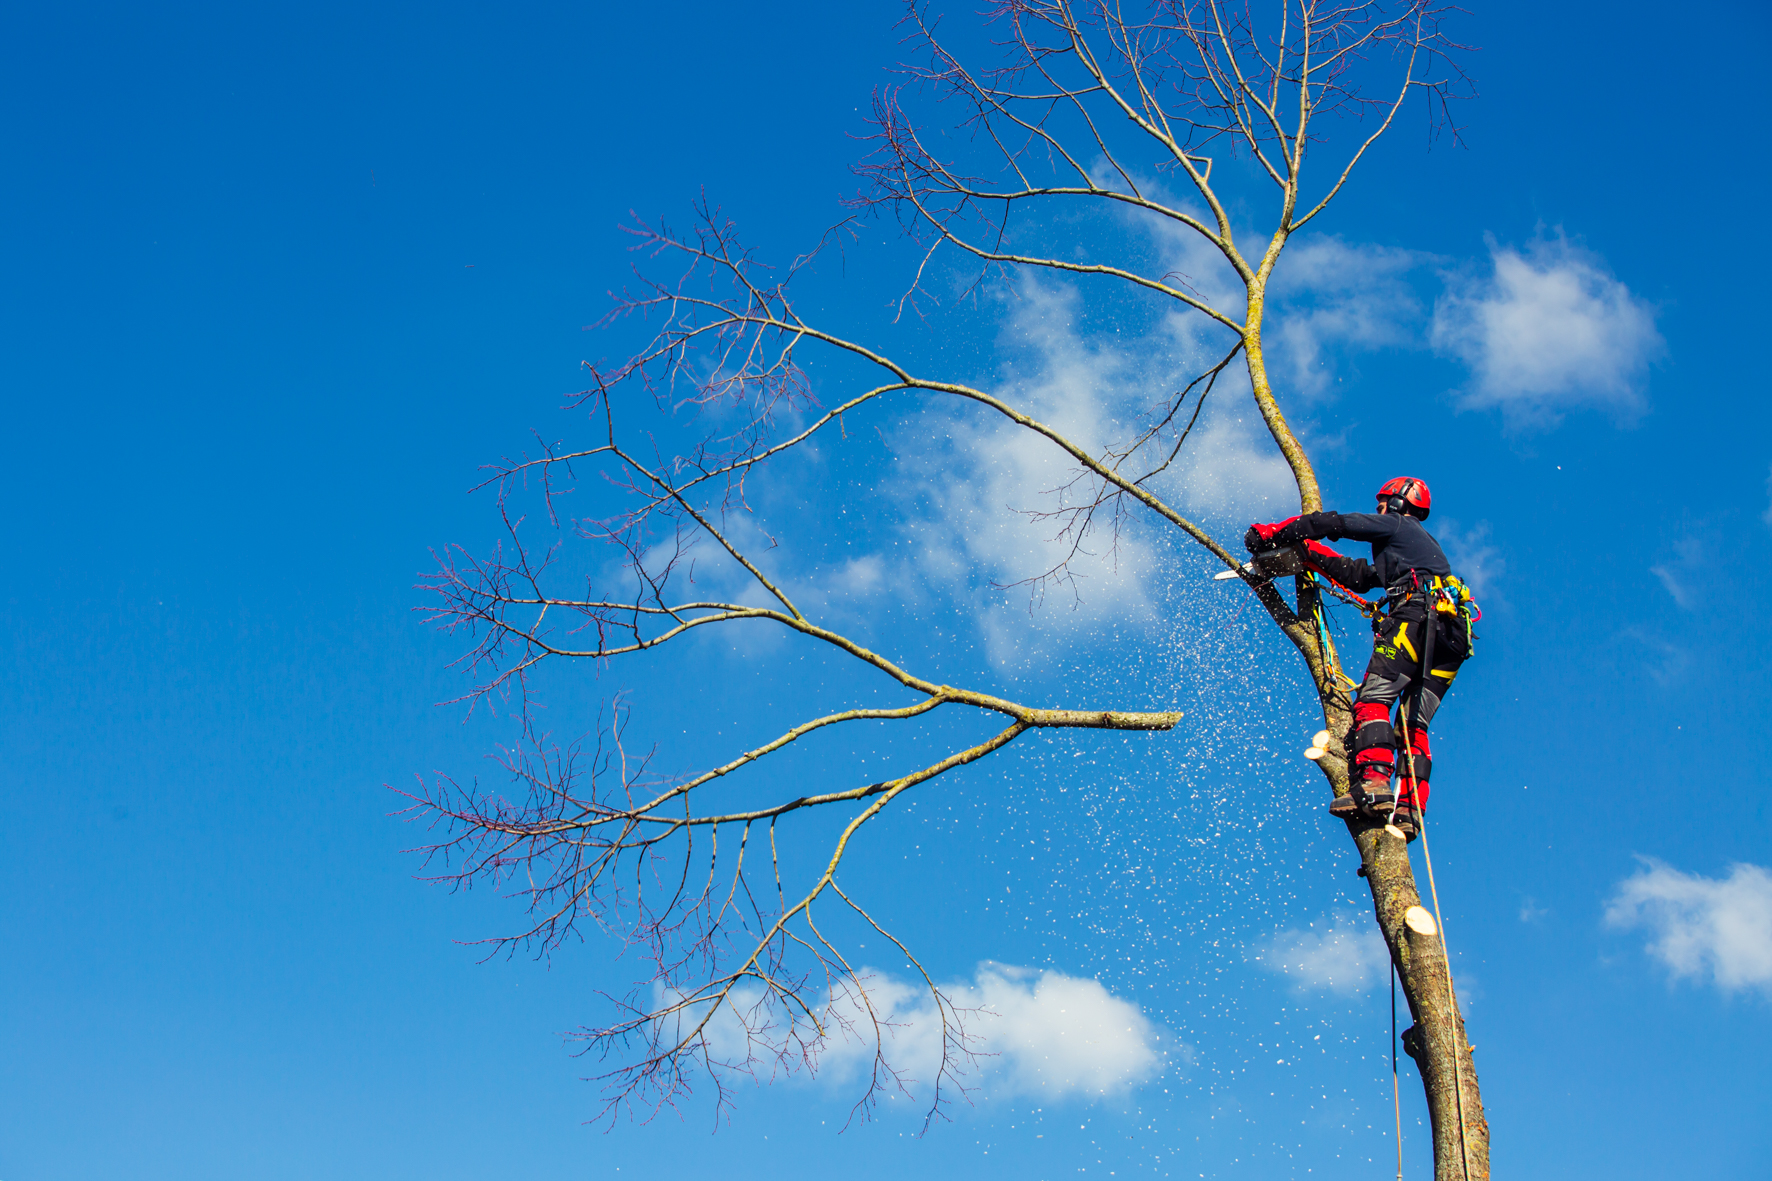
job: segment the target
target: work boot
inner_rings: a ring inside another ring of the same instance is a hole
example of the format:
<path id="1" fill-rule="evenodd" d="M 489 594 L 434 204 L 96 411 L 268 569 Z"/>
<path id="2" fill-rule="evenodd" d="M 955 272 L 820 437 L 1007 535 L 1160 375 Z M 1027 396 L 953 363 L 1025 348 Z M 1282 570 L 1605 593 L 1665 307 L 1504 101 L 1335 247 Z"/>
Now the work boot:
<path id="1" fill-rule="evenodd" d="M 1336 798 L 1330 805 L 1331 816 L 1345 820 L 1360 816 L 1383 823 L 1390 813 L 1395 800 L 1394 794 L 1387 783 L 1380 784 L 1376 779 L 1364 783 L 1356 781 L 1348 794 Z"/>
<path id="2" fill-rule="evenodd" d="M 1407 842 L 1414 842 L 1420 833 L 1415 811 L 1408 801 L 1398 803 L 1392 816 L 1390 822 L 1404 834 Z"/>

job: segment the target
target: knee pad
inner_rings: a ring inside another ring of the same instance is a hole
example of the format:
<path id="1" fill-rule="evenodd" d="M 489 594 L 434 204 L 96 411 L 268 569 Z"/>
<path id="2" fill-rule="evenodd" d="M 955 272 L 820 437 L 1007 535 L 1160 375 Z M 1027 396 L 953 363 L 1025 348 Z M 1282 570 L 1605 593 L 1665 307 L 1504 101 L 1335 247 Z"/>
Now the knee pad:
<path id="1" fill-rule="evenodd" d="M 1363 699 L 1355 705 L 1352 729 L 1347 745 L 1352 754 L 1353 770 L 1356 780 L 1371 779 L 1388 781 L 1392 774 L 1395 733 L 1390 721 L 1390 703 Z"/>

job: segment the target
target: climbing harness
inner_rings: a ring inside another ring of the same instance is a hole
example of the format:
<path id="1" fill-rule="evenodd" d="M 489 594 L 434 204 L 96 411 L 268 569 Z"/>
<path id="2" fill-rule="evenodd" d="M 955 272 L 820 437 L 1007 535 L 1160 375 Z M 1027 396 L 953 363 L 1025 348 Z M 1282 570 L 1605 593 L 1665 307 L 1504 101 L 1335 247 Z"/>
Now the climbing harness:
<path id="1" fill-rule="evenodd" d="M 1348 590 L 1320 571 L 1310 570 L 1310 577 L 1317 590 L 1312 616 L 1326 671 L 1332 684 L 1336 687 L 1350 694 L 1358 688 L 1359 682 L 1345 673 L 1330 633 L 1329 622 L 1324 608 L 1322 591 L 1326 591 L 1354 607 L 1374 622 L 1382 616 L 1382 604 L 1371 602 Z"/>
<path id="2" fill-rule="evenodd" d="M 1423 589 L 1435 614 L 1450 617 L 1455 626 L 1462 625 L 1465 634 L 1467 657 L 1474 654 L 1474 624 L 1481 619 L 1482 613 L 1465 582 L 1455 575 L 1434 576 Z"/>

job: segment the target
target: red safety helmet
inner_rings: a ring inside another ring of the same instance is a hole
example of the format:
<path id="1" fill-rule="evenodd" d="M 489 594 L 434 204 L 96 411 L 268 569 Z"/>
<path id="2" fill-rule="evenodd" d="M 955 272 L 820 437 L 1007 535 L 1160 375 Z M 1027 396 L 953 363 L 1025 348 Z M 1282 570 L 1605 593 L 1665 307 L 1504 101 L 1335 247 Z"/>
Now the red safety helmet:
<path id="1" fill-rule="evenodd" d="M 1378 491 L 1377 498 L 1381 503 L 1381 511 L 1405 512 L 1425 521 L 1431 509 L 1431 494 L 1426 484 L 1419 479 L 1411 477 L 1397 477 L 1386 482 Z"/>

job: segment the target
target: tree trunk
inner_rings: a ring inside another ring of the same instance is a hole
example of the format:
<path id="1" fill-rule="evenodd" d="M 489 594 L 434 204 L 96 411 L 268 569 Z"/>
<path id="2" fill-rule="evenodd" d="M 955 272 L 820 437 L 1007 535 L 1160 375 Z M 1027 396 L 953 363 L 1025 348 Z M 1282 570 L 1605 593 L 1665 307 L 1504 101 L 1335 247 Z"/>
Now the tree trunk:
<path id="1" fill-rule="evenodd" d="M 1489 1135 L 1470 1046 L 1452 987 L 1444 943 L 1433 914 L 1421 905 L 1404 837 L 1386 828 L 1350 824 L 1374 902 L 1375 912 L 1404 991 L 1415 1024 L 1401 1036 L 1404 1049 L 1416 1063 L 1424 1085 L 1432 1125 L 1436 1181 L 1487 1181 L 1489 1174 Z"/>
<path id="2" fill-rule="evenodd" d="M 1399 832 L 1360 818 L 1348 821 L 1374 901 L 1375 912 L 1415 1024 L 1402 1035 L 1403 1047 L 1418 1066 L 1430 1112 L 1434 1143 L 1435 1181 L 1489 1181 L 1489 1135 L 1471 1052 L 1457 1005 L 1442 938 L 1435 917 L 1422 906 L 1404 836 Z M 1296 612 L 1272 582 L 1253 581 L 1251 585 L 1262 605 L 1300 652 L 1318 689 L 1325 726 L 1332 736 L 1328 754 L 1317 762 L 1337 798 L 1350 790 L 1347 738 L 1351 735 L 1352 702 L 1328 665 L 1313 622 L 1319 590 L 1310 578 L 1296 580 Z M 1267 276 L 1286 237 L 1280 233 L 1271 244 L 1260 271 L 1248 281 L 1243 352 L 1255 399 L 1269 430 L 1292 469 L 1300 495 L 1301 512 L 1320 511 L 1322 504 L 1314 469 L 1279 408 L 1268 382 L 1260 333 Z"/>
<path id="3" fill-rule="evenodd" d="M 1348 822 L 1373 899 L 1375 912 L 1415 1024 L 1402 1035 L 1403 1048 L 1417 1064 L 1429 1108 L 1434 1145 L 1435 1181 L 1489 1181 L 1489 1133 L 1469 1042 L 1457 1004 L 1441 932 L 1434 914 L 1421 903 L 1405 838 L 1398 832 L 1359 818 Z M 1335 683 L 1314 635 L 1268 583 L 1260 597 L 1306 661 L 1319 690 L 1324 722 L 1332 737 L 1326 755 L 1316 763 L 1338 798 L 1350 790 L 1349 753 L 1344 744 L 1351 731 L 1352 714 L 1348 694 Z M 1300 579 L 1300 605 L 1308 619 L 1316 588 Z"/>
<path id="4" fill-rule="evenodd" d="M 1400 833 L 1358 818 L 1348 823 L 1373 900 L 1375 912 L 1415 1024 L 1402 1035 L 1403 1048 L 1418 1066 L 1430 1113 L 1434 1145 L 1435 1181 L 1486 1181 L 1489 1177 L 1489 1135 L 1471 1050 L 1452 985 L 1444 943 L 1434 913 L 1422 905 L 1405 839 Z M 1325 701 L 1324 720 L 1333 735 L 1329 754 L 1319 761 L 1337 797 L 1349 791 L 1348 763 L 1342 737 L 1348 733 L 1352 713 L 1338 700 Z"/>

